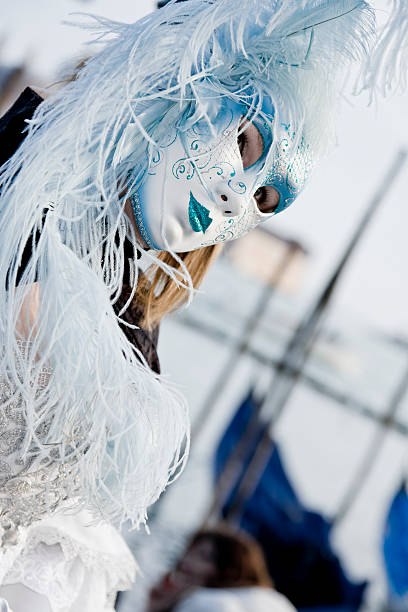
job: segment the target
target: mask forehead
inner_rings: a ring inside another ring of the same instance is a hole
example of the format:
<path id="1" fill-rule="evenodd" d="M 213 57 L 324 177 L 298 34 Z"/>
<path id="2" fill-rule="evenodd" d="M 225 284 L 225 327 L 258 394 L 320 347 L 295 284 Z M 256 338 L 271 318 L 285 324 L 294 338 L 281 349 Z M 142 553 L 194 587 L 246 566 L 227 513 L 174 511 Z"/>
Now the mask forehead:
<path id="1" fill-rule="evenodd" d="M 215 120 L 210 124 L 206 119 L 202 119 L 190 129 L 180 133 L 180 139 L 183 144 L 184 154 L 182 158 L 176 162 L 172 169 L 172 173 L 178 175 L 185 165 L 189 166 L 190 174 L 197 175 L 205 187 L 211 197 L 211 187 L 216 180 L 221 178 L 227 182 L 229 186 L 233 189 L 234 179 L 243 169 L 242 163 L 237 143 L 237 134 L 241 116 L 240 107 L 229 100 L 225 100 Z"/>

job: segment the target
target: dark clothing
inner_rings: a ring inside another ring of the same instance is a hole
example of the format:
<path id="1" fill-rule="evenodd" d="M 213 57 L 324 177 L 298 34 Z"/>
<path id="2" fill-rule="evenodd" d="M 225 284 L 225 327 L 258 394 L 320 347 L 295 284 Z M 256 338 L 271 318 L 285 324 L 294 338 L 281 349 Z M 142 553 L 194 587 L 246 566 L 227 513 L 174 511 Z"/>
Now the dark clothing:
<path id="1" fill-rule="evenodd" d="M 0 119 L 0 166 L 6 162 L 14 153 L 25 138 L 24 130 L 27 126 L 26 120 L 31 119 L 38 105 L 42 102 L 42 98 L 29 88 L 27 87 L 10 109 Z M 158 333 L 158 327 L 151 332 L 144 329 L 132 329 L 122 324 L 121 329 L 133 346 L 141 352 L 152 370 L 159 373 L 160 367 L 157 351 Z M 121 316 L 124 321 L 137 326 L 143 317 L 143 308 L 133 302 Z M 119 300 L 114 306 L 114 310 L 118 314 L 126 303 L 130 288 L 124 286 L 123 292 Z M 21 267 L 22 271 L 32 255 L 29 243 L 23 254 Z M 127 241 L 125 248 L 126 252 L 133 253 L 132 245 Z"/>
<path id="2" fill-rule="evenodd" d="M 26 119 L 31 119 L 37 106 L 42 102 L 42 98 L 32 90 L 27 87 L 10 109 L 0 118 L 0 166 L 4 164 L 14 153 L 23 140 L 25 136 L 23 132 L 27 127 Z"/>

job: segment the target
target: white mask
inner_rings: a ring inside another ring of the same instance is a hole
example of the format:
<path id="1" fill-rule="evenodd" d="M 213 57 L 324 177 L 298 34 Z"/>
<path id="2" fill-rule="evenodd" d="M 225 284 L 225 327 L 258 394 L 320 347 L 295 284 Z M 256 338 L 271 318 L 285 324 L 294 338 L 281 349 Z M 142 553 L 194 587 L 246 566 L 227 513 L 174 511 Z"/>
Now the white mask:
<path id="1" fill-rule="evenodd" d="M 310 164 L 310 159 L 303 144 L 297 149 L 296 164 L 284 154 L 290 146 L 289 126 L 281 126 L 279 133 L 279 143 L 272 164 L 266 162 L 271 142 L 271 131 L 269 127 L 249 123 L 243 125 L 242 115 L 246 113 L 235 103 L 229 101 L 224 103 L 213 127 L 214 135 L 203 120 L 184 132 L 174 132 L 170 144 L 154 150 L 147 175 L 141 188 L 130 195 L 138 227 L 143 239 L 151 249 L 184 252 L 238 238 L 259 224 L 285 208 L 293 201 L 306 180 Z M 123 136 L 128 142 L 133 127 L 129 126 L 128 133 Z"/>

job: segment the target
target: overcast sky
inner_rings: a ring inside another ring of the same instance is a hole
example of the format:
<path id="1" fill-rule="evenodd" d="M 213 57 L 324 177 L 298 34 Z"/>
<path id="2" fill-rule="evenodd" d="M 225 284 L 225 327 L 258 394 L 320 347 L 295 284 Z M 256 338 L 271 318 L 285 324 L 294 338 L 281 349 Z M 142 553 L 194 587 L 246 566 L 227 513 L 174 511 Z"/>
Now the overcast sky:
<path id="1" fill-rule="evenodd" d="M 293 207 L 269 223 L 276 230 L 299 239 L 312 251 L 312 263 L 305 287 L 316 290 L 333 265 L 343 248 L 360 215 L 399 148 L 408 146 L 407 95 L 367 108 L 363 100 L 355 99 L 339 119 L 338 130 L 339 147 L 317 170 L 308 188 Z M 407 230 L 408 222 L 407 192 L 408 188 L 408 165 L 399 181 L 387 193 L 384 203 L 354 258 L 337 295 L 336 303 L 343 309 L 361 315 L 366 322 L 378 325 L 389 331 L 408 335 L 408 316 L 405 272 L 408 250 Z M 1 56 L 11 63 L 26 58 L 37 73 L 51 79 L 58 66 L 69 57 L 82 57 L 81 43 L 87 39 L 87 33 L 60 23 L 75 11 L 88 11 L 118 20 L 133 21 L 150 11 L 156 3 L 151 0 L 55 0 L 2 0 L 1 30 L 6 37 Z M 387 0 L 375 3 L 380 10 L 387 7 Z"/>

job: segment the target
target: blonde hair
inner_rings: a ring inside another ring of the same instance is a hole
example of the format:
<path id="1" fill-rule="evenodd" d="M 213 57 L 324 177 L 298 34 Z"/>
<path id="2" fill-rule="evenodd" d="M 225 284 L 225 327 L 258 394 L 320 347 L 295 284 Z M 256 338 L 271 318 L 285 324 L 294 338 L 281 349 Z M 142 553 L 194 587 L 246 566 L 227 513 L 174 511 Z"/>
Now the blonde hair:
<path id="1" fill-rule="evenodd" d="M 155 265 L 145 274 L 139 280 L 134 299 L 144 312 L 140 325 L 147 329 L 153 329 L 158 325 L 164 316 L 176 310 L 188 301 L 189 292 L 187 288 L 179 287 L 159 266 Z M 213 245 L 178 255 L 190 274 L 195 289 L 199 287 L 209 267 L 220 251 L 220 245 Z M 178 270 L 181 266 L 170 253 L 162 251 L 159 256 L 160 260 Z"/>

